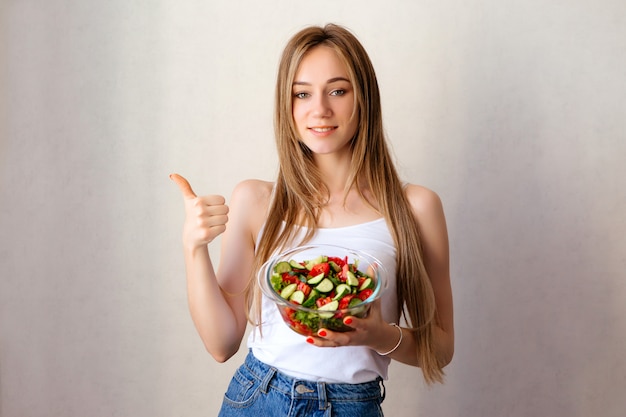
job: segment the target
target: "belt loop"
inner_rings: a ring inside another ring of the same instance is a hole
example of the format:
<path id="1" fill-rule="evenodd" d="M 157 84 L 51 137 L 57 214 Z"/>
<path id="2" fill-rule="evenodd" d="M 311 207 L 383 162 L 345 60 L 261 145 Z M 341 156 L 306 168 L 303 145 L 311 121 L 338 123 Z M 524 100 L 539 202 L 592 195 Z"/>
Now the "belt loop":
<path id="1" fill-rule="evenodd" d="M 260 390 L 265 394 L 267 394 L 269 385 L 270 382 L 276 373 L 276 368 L 272 367 L 270 367 L 265 376 L 261 382 L 260 386 Z"/>
<path id="2" fill-rule="evenodd" d="M 385 400 L 386 394 L 386 388 L 384 384 L 384 380 L 383 379 L 379 377 L 378 379 L 381 387 L 381 403 Z"/>
<path id="3" fill-rule="evenodd" d="M 321 410 L 326 410 L 328 406 L 327 396 L 326 389 L 326 384 L 323 382 L 318 382 L 317 385 L 319 408 Z"/>

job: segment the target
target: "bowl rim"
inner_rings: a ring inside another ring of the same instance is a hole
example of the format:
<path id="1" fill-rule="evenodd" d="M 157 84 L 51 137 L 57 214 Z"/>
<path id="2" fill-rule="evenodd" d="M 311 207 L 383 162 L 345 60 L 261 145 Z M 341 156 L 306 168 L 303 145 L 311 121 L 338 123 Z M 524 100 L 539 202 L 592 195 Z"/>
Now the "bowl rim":
<path id="1" fill-rule="evenodd" d="M 267 261 L 262 264 L 257 274 L 258 284 L 262 293 L 275 303 L 290 307 L 308 313 L 321 313 L 318 309 L 309 308 L 289 301 L 281 297 L 272 287 L 268 280 L 271 275 L 271 266 L 279 260 L 289 256 L 291 254 L 321 247 L 350 252 L 356 255 L 361 255 L 368 258 L 369 264 L 375 263 L 377 266 L 377 272 L 376 287 L 371 295 L 363 302 L 355 306 L 343 309 L 333 310 L 325 310 L 324 313 L 342 312 L 346 312 L 367 307 L 380 298 L 386 290 L 387 286 L 383 284 L 384 278 L 387 274 L 387 270 L 380 260 L 366 251 L 333 244 L 320 244 L 306 244 L 294 247 L 271 256 Z M 334 256 L 329 254 L 323 254 L 326 256 Z"/>

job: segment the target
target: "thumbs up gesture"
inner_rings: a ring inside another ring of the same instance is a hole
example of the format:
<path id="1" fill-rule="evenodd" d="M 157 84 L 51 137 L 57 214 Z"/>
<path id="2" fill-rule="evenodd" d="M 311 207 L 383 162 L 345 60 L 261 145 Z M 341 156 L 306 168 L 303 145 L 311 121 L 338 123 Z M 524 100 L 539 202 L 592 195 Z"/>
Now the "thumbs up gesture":
<path id="1" fill-rule="evenodd" d="M 183 197 L 186 216 L 183 231 L 183 242 L 184 246 L 190 249 L 208 245 L 212 241 L 218 236 L 225 231 L 228 218 L 228 206 L 226 206 L 224 197 L 217 195 L 211 195 L 199 197 L 195 194 L 188 181 L 183 177 L 177 174 L 171 174 L 170 178 L 178 185 Z"/>

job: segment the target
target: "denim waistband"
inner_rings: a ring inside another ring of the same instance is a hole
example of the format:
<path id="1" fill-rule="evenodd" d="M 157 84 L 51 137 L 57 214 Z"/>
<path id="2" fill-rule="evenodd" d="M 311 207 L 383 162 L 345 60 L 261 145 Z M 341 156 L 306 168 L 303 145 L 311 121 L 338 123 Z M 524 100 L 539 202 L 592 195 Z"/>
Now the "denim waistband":
<path id="1" fill-rule="evenodd" d="M 320 381 L 303 380 L 291 377 L 280 372 L 276 369 L 258 360 L 250 351 L 243 365 L 249 370 L 251 374 L 261 382 L 261 391 L 267 393 L 270 387 L 292 397 L 312 400 L 317 399 L 321 402 L 332 401 L 336 402 L 349 401 L 370 401 L 374 399 L 384 400 L 385 394 L 385 387 L 381 377 L 369 382 L 356 384 L 342 383 L 328 383 Z"/>

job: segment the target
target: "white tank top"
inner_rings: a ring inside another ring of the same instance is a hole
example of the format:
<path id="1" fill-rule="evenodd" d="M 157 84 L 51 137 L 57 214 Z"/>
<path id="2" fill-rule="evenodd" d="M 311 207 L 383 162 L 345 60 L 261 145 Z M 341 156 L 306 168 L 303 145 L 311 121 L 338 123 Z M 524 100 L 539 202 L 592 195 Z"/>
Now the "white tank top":
<path id="1" fill-rule="evenodd" d="M 333 383 L 361 383 L 374 380 L 379 376 L 387 380 L 390 358 L 378 355 L 373 349 L 361 346 L 352 346 L 332 348 L 317 347 L 306 342 L 306 337 L 298 334 L 289 328 L 283 321 L 274 303 L 263 295 L 262 304 L 262 338 L 257 327 L 252 330 L 248 338 L 248 346 L 259 360 L 277 369 L 281 372 L 295 378 Z M 308 243 L 336 245 L 368 252 L 381 261 L 387 270 L 388 287 L 383 294 L 381 302 L 383 319 L 388 322 L 397 322 L 396 307 L 397 303 L 396 290 L 396 248 L 389 229 L 384 219 L 379 219 L 358 225 L 336 228 L 326 228 L 318 229 L 313 239 Z"/>

